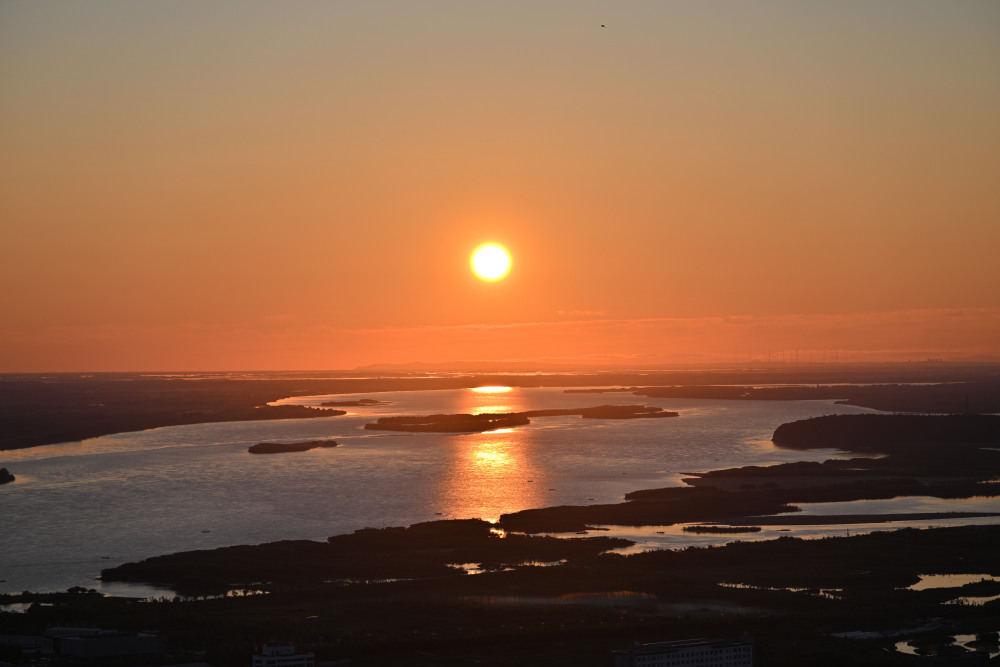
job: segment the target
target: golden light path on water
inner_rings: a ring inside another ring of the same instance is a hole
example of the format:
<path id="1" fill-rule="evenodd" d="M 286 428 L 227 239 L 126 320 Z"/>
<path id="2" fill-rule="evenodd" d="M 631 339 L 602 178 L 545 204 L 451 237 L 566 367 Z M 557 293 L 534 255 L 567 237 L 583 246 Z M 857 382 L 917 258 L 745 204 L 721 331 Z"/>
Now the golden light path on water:
<path id="1" fill-rule="evenodd" d="M 466 398 L 460 411 L 468 414 L 501 413 L 523 411 L 528 408 L 521 402 L 516 401 L 511 397 L 506 395 L 513 391 L 510 386 L 482 386 L 470 389 L 471 395 Z"/>
<path id="2" fill-rule="evenodd" d="M 534 480 L 541 475 L 531 458 L 535 443 L 530 430 L 500 429 L 455 437 L 449 474 L 442 482 L 441 495 L 450 516 L 465 518 L 473 517 L 496 522 L 502 513 L 520 510 L 542 500 L 544 491 Z M 472 414 L 516 412 L 528 409 L 512 392 L 511 386 L 483 386 L 465 393 L 460 412 Z M 474 488 L 479 493 L 470 493 Z"/>

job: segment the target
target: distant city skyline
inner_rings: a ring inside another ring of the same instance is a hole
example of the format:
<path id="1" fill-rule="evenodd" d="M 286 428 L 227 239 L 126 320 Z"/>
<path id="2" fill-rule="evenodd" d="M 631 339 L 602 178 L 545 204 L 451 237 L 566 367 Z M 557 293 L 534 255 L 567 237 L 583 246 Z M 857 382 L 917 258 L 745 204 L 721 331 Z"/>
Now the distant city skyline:
<path id="1" fill-rule="evenodd" d="M 40 0 L 0 5 L 0 219 L 5 237 L 0 247 L 0 372 L 355 368 L 368 365 L 476 361 L 602 365 L 714 363 L 798 350 L 864 361 L 1000 360 L 1000 123 L 1000 3 L 984 1 L 685 2 L 428 2 L 222 1 L 207 5 L 107 0 L 77 3 Z M 503 244 L 513 256 L 509 275 L 495 283 L 478 280 L 468 268 L 471 250 L 487 241 Z"/>

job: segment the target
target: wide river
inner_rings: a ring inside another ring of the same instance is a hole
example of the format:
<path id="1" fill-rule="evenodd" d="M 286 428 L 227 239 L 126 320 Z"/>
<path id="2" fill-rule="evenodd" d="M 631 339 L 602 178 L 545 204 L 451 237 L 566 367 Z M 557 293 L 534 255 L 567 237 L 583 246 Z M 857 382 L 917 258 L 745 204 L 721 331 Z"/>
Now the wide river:
<path id="1" fill-rule="evenodd" d="M 0 465 L 13 471 L 18 480 L 0 488 L 0 592 L 55 591 L 79 585 L 113 594 L 150 593 L 149 589 L 97 582 L 101 568 L 169 552 L 290 539 L 321 539 L 365 527 L 382 527 L 445 518 L 497 519 L 502 513 L 543 506 L 618 502 L 630 490 L 680 485 L 683 473 L 745 465 L 831 458 L 833 451 L 804 452 L 780 450 L 770 443 L 771 434 L 780 423 L 821 415 L 868 411 L 827 401 L 735 401 L 688 399 L 647 399 L 621 393 L 593 394 L 566 393 L 558 388 L 497 388 L 489 388 L 299 397 L 281 402 L 314 405 L 331 400 L 376 399 L 386 404 L 346 408 L 348 415 L 317 419 L 202 424 L 168 427 L 19 450 L 0 451 Z M 564 417 L 534 418 L 528 427 L 474 434 L 425 434 L 366 431 L 362 427 L 382 415 L 499 412 L 642 402 L 676 411 L 680 417 L 663 419 L 599 420 Z M 258 442 L 297 442 L 333 438 L 342 446 L 295 453 L 253 455 L 246 448 Z M 664 546 L 698 542 L 705 537 L 681 536 L 675 526 Z"/>

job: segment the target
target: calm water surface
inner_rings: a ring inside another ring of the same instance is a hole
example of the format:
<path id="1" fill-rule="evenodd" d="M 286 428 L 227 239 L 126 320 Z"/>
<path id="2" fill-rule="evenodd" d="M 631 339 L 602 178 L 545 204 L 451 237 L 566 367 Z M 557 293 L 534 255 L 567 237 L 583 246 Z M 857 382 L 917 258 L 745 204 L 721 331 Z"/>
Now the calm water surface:
<path id="1" fill-rule="evenodd" d="M 628 490 L 677 485 L 683 473 L 744 465 L 830 458 L 831 451 L 803 452 L 779 450 L 770 444 L 771 433 L 781 423 L 826 414 L 867 411 L 826 401 L 743 402 L 693 399 L 642 399 L 626 394 L 568 394 L 557 388 L 480 389 L 296 397 L 281 402 L 316 405 L 328 400 L 379 399 L 387 405 L 346 408 L 348 415 L 319 419 L 189 425 L 107 436 L 78 442 L 0 452 L 0 463 L 17 475 L 17 481 L 0 488 L 0 592 L 64 590 L 77 584 L 120 594 L 132 589 L 93 580 L 102 568 L 163 553 L 286 539 L 319 539 L 369 526 L 406 525 L 425 520 L 478 517 L 495 521 L 502 513 L 540 506 L 618 502 Z M 611 421 L 563 417 L 536 418 L 530 426 L 478 434 L 420 434 L 365 431 L 362 426 L 384 415 L 497 412 L 641 402 L 680 412 L 679 418 Z M 293 442 L 335 438 L 341 447 L 274 455 L 251 455 L 246 447 L 259 442 Z"/>

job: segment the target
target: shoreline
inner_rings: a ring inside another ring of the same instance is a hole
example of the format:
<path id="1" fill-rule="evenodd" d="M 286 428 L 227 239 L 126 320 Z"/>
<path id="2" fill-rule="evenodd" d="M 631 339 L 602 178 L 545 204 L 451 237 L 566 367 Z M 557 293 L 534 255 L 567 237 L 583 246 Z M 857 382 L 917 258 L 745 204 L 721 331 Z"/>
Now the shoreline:
<path id="1" fill-rule="evenodd" d="M 490 568 L 519 568 L 526 562 L 554 561 L 551 540 L 561 541 L 566 549 L 577 540 L 598 540 L 602 538 L 555 537 L 553 533 L 583 533 L 597 526 L 667 526 L 685 523 L 722 526 L 844 525 L 1000 517 L 1000 512 L 908 512 L 825 515 L 788 514 L 801 510 L 792 503 L 857 501 L 912 496 L 951 498 L 1000 495 L 1000 451 L 982 448 L 983 442 L 951 442 L 913 445 L 883 443 L 884 458 L 834 459 L 819 463 L 791 463 L 718 470 L 700 475 L 699 481 L 739 478 L 744 472 L 788 480 L 801 479 L 804 468 L 811 484 L 786 486 L 755 484 L 729 491 L 706 485 L 632 491 L 621 504 L 542 507 L 503 515 L 495 525 L 478 519 L 451 519 L 383 529 L 367 529 L 329 537 L 325 543 L 305 541 L 222 548 L 204 552 L 177 552 L 103 570 L 101 579 L 182 587 L 222 588 L 262 581 L 282 581 L 286 578 L 395 578 L 419 571 L 418 576 L 443 576 L 454 563 L 480 562 Z M 837 428 L 863 429 L 870 434 L 884 434 L 886 428 L 911 429 L 914 420 L 906 415 L 867 415 L 859 422 L 854 414 L 835 417 L 817 417 L 792 423 L 800 434 Z M 921 420 L 920 428 L 946 438 L 940 431 L 926 430 L 926 422 L 947 424 L 950 429 L 983 431 L 983 416 L 942 416 Z M 846 470 L 854 477 L 872 471 L 879 473 L 864 480 L 844 482 L 841 474 Z M 1000 425 L 1000 415 L 985 419 L 987 431 Z M 470 537 L 478 540 L 476 552 L 462 551 Z M 234 558 L 246 568 L 238 573 L 226 564 Z M 905 476 L 918 469 L 925 475 L 924 482 Z M 964 471 L 969 477 L 955 483 L 956 470 Z M 514 541 L 521 545 L 514 557 L 509 548 Z M 277 560 L 293 572 L 272 568 Z M 617 548 L 636 544 L 630 540 L 622 540 Z M 491 534 L 496 528 L 504 532 L 498 540 Z M 437 554 L 430 563 L 425 561 L 428 552 Z M 827 481 L 826 485 L 815 484 L 816 477 Z M 968 468 L 975 468 L 978 474 L 969 476 Z M 777 427 L 775 437 L 788 425 Z M 935 475 L 924 469 L 932 465 Z"/>
<path id="2" fill-rule="evenodd" d="M 808 526 L 845 525 L 918 521 L 931 521 L 970 518 L 968 519 L 1000 517 L 1000 512 L 896 512 L 898 513 L 878 514 L 804 515 L 800 516 L 745 516 L 729 519 L 721 519 L 706 523 L 711 525 L 732 526 Z"/>
<path id="3" fill-rule="evenodd" d="M 328 379 L 282 377 L 273 379 L 168 379 L 135 374 L 0 375 L 0 451 L 76 441 L 94 437 L 167 426 L 218 422 L 332 416 L 312 407 L 282 412 L 268 403 L 295 396 L 353 394 L 468 388 L 496 384 L 521 387 L 599 388 L 592 392 L 630 392 L 638 396 L 665 398 L 717 398 L 735 400 L 806 400 L 835 398 L 851 404 L 886 411 L 900 410 L 942 412 L 1000 412 L 1000 384 L 995 363 L 955 368 L 930 365 L 912 367 L 898 366 L 728 371 L 600 372 L 576 374 L 556 373 L 536 375 L 493 373 L 472 373 L 447 377 L 365 376 Z"/>
<path id="4" fill-rule="evenodd" d="M 524 531 L 530 534 L 541 532 L 577 532 L 593 524 L 632 525 L 665 525 L 684 522 L 722 523 L 728 516 L 738 525 L 751 525 L 750 516 L 762 521 L 761 517 L 793 509 L 788 503 L 828 501 L 830 482 L 848 496 L 836 496 L 831 500 L 858 500 L 885 497 L 871 494 L 905 491 L 904 495 L 931 495 L 927 487 L 942 487 L 950 494 L 968 492 L 958 487 L 981 483 L 968 475 L 941 475 L 944 469 L 934 464 L 934 475 L 915 475 L 910 467 L 903 474 L 884 467 L 901 463 L 891 455 L 878 459 L 834 459 L 821 463 L 793 463 L 767 467 L 768 474 L 760 476 L 761 469 L 753 466 L 699 473 L 698 484 L 655 490 L 638 490 L 627 494 L 625 503 L 571 507 L 546 507 L 529 510 L 502 517 L 500 526 L 516 532 L 525 527 L 514 524 L 525 519 L 537 519 L 540 515 L 545 521 Z M 788 520 L 795 523 L 759 525 L 843 525 L 847 522 L 827 517 L 822 520 L 803 516 Z M 996 516 L 991 513 L 921 513 L 930 520 L 963 517 Z M 705 487 L 716 481 L 722 485 L 723 480 L 739 493 L 715 494 Z M 851 516 L 850 523 L 875 523 L 887 515 L 860 514 Z M 802 466 L 815 468 L 807 475 L 792 476 L 789 471 L 800 472 Z M 969 463 L 961 457 L 949 457 L 951 465 Z M 872 465 L 871 471 L 858 473 L 859 465 Z M 882 521 L 914 520 L 913 516 Z M 756 477 L 739 478 L 752 471 Z M 810 484 L 800 484 L 795 481 L 809 480 Z M 758 488 L 739 489 L 748 484 Z M 546 521 L 556 519 L 556 527 Z M 685 510 L 683 505 L 689 505 L 693 510 Z M 648 520 L 655 514 L 656 520 Z"/>

